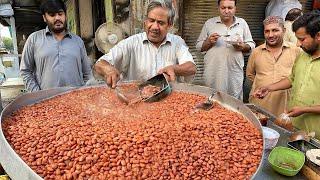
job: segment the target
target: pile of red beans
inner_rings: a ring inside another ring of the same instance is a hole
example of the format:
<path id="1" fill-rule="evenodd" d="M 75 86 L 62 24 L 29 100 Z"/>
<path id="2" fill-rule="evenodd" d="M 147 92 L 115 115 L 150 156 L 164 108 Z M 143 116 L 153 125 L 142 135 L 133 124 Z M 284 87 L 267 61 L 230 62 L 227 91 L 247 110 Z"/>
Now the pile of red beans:
<path id="1" fill-rule="evenodd" d="M 256 171 L 260 162 L 263 150 L 263 143 L 262 136 L 259 132 L 246 118 L 219 105 L 208 111 L 194 111 L 194 105 L 205 100 L 204 96 L 188 93 L 175 91 L 165 99 L 159 102 L 151 103 L 140 103 L 127 106 L 117 99 L 114 90 L 102 87 L 78 90 L 43 101 L 33 105 L 24 107 L 5 119 L 3 126 L 6 138 L 16 152 L 37 174 L 46 179 L 249 179 Z"/>

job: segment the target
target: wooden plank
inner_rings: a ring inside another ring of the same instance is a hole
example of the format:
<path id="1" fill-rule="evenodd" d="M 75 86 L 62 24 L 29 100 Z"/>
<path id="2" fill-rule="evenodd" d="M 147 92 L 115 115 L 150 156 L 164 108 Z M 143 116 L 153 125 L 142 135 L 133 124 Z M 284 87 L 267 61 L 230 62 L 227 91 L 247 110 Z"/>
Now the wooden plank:
<path id="1" fill-rule="evenodd" d="M 318 174 L 312 169 L 306 165 L 305 164 L 301 170 L 302 174 L 306 177 L 311 180 L 319 180 L 320 178 L 320 176 L 319 172 Z"/>
<path id="2" fill-rule="evenodd" d="M 93 26 L 92 19 L 93 21 L 92 8 L 92 1 L 84 0 L 79 0 L 79 11 L 80 29 L 80 36 L 83 38 L 93 38 Z"/>

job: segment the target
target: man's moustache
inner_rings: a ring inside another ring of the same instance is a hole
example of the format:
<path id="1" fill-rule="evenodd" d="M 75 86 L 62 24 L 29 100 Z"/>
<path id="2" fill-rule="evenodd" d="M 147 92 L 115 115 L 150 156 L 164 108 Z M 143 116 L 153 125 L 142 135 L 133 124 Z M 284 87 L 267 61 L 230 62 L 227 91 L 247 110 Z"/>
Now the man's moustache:
<path id="1" fill-rule="evenodd" d="M 60 21 L 55 21 L 54 24 L 57 24 L 58 22 L 62 24 L 64 24 Z"/>

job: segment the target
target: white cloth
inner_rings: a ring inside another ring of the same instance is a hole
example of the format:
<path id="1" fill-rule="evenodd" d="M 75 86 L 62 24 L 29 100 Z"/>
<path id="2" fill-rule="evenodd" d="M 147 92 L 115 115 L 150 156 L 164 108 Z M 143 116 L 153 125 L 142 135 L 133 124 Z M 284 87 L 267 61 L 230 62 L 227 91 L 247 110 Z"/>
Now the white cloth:
<path id="1" fill-rule="evenodd" d="M 285 21 L 284 24 L 284 26 L 286 30 L 284 35 L 283 40 L 294 44 L 295 45 L 296 45 L 298 40 L 297 39 L 294 32 L 292 30 L 292 26 L 293 22 L 291 21 Z"/>
<path id="2" fill-rule="evenodd" d="M 243 74 L 244 60 L 243 53 L 234 49 L 232 45 L 226 43 L 224 38 L 222 37 L 218 39 L 216 44 L 205 53 L 204 60 L 204 78 L 206 86 L 208 86 L 216 90 L 224 92 L 239 99 L 242 99 L 243 93 L 242 87 L 243 83 L 244 73 Z M 247 44 L 253 49 L 255 48 L 255 44 L 252 37 L 249 27 L 245 20 L 241 18 L 235 17 L 235 22 L 229 27 L 222 23 L 220 17 L 215 17 L 206 21 L 203 27 L 199 37 L 197 41 L 196 48 L 200 51 L 202 47 L 203 43 L 211 34 L 216 33 L 220 35 L 230 35 L 229 39 L 233 37 L 238 37 L 242 41 Z"/>
<path id="3" fill-rule="evenodd" d="M 105 60 L 116 67 L 123 75 L 123 80 L 146 80 L 156 75 L 160 69 L 170 65 L 178 64 L 182 64 L 188 62 L 194 63 L 193 57 L 189 51 L 187 46 L 184 40 L 179 36 L 168 33 L 164 42 L 158 48 L 149 41 L 145 32 L 131 36 L 126 39 L 121 41 L 115 46 L 110 50 L 110 52 L 100 57 L 98 61 Z"/>
<path id="4" fill-rule="evenodd" d="M 297 0 L 271 0 L 268 4 L 265 11 L 265 17 L 272 16 L 280 16 L 284 21 L 287 14 L 290 10 L 295 8 L 302 9 L 302 7 L 301 3 Z"/>
<path id="5" fill-rule="evenodd" d="M 7 17 L 13 16 L 14 14 L 14 12 L 10 4 L 0 4 L 0 16 Z"/>

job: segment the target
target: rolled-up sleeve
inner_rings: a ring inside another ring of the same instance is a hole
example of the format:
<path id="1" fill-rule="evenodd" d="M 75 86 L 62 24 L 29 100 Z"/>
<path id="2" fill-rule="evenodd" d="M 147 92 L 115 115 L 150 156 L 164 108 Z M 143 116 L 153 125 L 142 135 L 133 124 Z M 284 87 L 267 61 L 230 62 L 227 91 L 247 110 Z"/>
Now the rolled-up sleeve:
<path id="1" fill-rule="evenodd" d="M 179 49 L 178 47 L 177 54 L 178 64 L 182 64 L 188 62 L 192 62 L 194 64 L 196 63 L 194 62 L 192 54 L 189 51 L 189 49 L 185 42 L 181 37 L 179 41 L 182 41 L 178 44 L 180 44 Z"/>
<path id="2" fill-rule="evenodd" d="M 35 76 L 35 69 L 34 50 L 33 36 L 31 35 L 30 35 L 25 44 L 22 54 L 21 62 L 20 67 L 20 75 L 22 76 L 26 89 L 31 92 L 41 90 L 41 89 L 39 85 Z"/>
<path id="3" fill-rule="evenodd" d="M 121 61 L 122 57 L 123 57 L 122 54 L 123 54 L 120 45 L 117 45 L 115 46 L 111 49 L 110 50 L 108 53 L 102 56 L 97 60 L 99 61 L 104 60 L 113 65 L 117 63 L 115 62 Z"/>
<path id="4" fill-rule="evenodd" d="M 244 21 L 244 32 L 243 37 L 244 43 L 249 45 L 252 51 L 254 49 L 256 44 L 255 43 L 253 40 L 248 24 Z"/>
<path id="5" fill-rule="evenodd" d="M 207 26 L 207 22 L 206 22 L 203 27 L 199 36 L 196 43 L 196 48 L 200 53 L 201 51 L 201 50 L 203 43 L 208 37 Z"/>
<path id="6" fill-rule="evenodd" d="M 130 60 L 130 42 L 130 38 L 129 38 L 119 42 L 119 43 L 112 48 L 111 48 L 109 52 L 98 59 L 98 61 L 103 60 L 104 60 L 111 64 L 112 65 L 121 72 L 127 72 L 128 65 Z"/>

